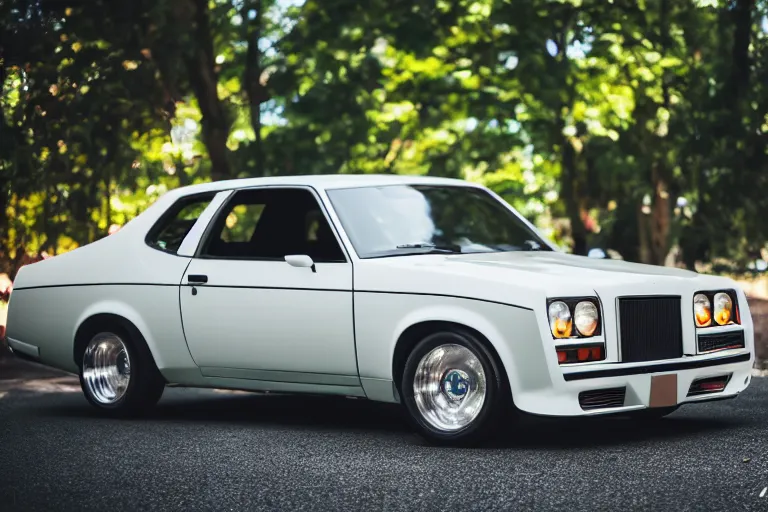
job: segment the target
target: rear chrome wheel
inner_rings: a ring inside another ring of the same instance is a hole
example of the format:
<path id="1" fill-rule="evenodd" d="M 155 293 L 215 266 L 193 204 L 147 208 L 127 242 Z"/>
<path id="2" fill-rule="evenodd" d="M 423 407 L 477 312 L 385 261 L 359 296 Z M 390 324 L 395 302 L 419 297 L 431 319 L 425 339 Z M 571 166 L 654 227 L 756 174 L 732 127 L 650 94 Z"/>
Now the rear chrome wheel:
<path id="1" fill-rule="evenodd" d="M 84 383 L 88 391 L 94 400 L 105 405 L 113 404 L 122 399 L 128 388 L 131 376 L 130 371 L 130 358 L 126 347 L 122 339 L 114 333 L 100 333 L 93 337 L 87 346 L 83 356 L 82 369 Z"/>
<path id="2" fill-rule="evenodd" d="M 399 390 L 414 426 L 427 440 L 439 444 L 466 445 L 486 439 L 496 426 L 499 413 L 505 406 L 513 407 L 506 401 L 508 386 L 502 379 L 502 374 L 493 354 L 472 332 L 458 329 L 454 331 L 439 332 L 426 337 L 414 347 L 405 364 Z"/>
<path id="3" fill-rule="evenodd" d="M 92 405 L 107 414 L 121 416 L 145 412 L 155 405 L 163 393 L 165 381 L 157 368 L 150 352 L 140 334 L 136 330 L 133 337 L 125 329 L 111 325 L 101 325 L 100 328 L 93 328 L 88 335 L 81 338 L 80 377 L 81 386 L 85 396 Z"/>

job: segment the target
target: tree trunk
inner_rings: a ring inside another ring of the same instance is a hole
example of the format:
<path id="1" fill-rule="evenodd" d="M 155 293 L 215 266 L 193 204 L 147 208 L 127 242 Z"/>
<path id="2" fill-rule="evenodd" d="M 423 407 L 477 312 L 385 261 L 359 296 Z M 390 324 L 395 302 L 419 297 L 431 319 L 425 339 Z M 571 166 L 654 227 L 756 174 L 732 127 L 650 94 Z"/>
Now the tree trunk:
<path id="1" fill-rule="evenodd" d="M 755 0 L 737 0 L 729 13 L 733 29 L 733 41 L 731 49 L 731 67 L 730 74 L 722 91 L 722 99 L 723 103 L 730 113 L 730 123 L 726 128 L 727 132 L 726 143 L 727 147 L 738 160 L 733 163 L 735 168 L 743 167 L 745 163 L 745 156 L 743 151 L 739 150 L 738 143 L 746 134 L 746 126 L 743 121 L 745 103 L 744 98 L 749 89 L 751 69 L 751 63 L 749 47 L 751 43 L 752 31 L 752 14 L 755 8 Z"/>
<path id="2" fill-rule="evenodd" d="M 0 250 L 0 273 L 4 272 L 7 273 L 8 271 L 5 267 L 7 266 L 10 256 L 10 249 L 7 236 L 8 230 L 8 217 L 6 213 L 8 205 L 10 193 L 10 180 L 0 179 L 0 247 L 4 248 Z"/>
<path id="3" fill-rule="evenodd" d="M 653 161 L 651 166 L 650 179 L 653 192 L 650 215 L 648 219 L 650 231 L 648 239 L 648 247 L 647 256 L 651 264 L 664 266 L 670 249 L 671 219 L 670 195 L 668 188 L 668 178 L 664 161 L 666 142 L 669 132 L 667 127 L 667 132 L 660 134 L 654 144 Z M 669 0 L 662 0 L 660 7 L 661 52 L 664 56 L 670 44 Z M 671 108 L 666 73 L 661 76 L 662 84 L 662 105 L 668 112 Z"/>
<path id="4" fill-rule="evenodd" d="M 741 93 L 749 88 L 751 64 L 749 54 L 749 47 L 751 43 L 752 23 L 752 16 L 755 6 L 755 0 L 737 0 L 731 12 L 734 28 L 732 52 L 732 62 L 731 75 L 725 97 L 731 104 L 732 108 L 736 107 L 740 99 Z"/>
<path id="5" fill-rule="evenodd" d="M 558 107 L 555 140 L 559 140 L 561 151 L 561 195 L 566 207 L 566 212 L 569 220 L 573 242 L 572 253 L 579 255 L 587 255 L 588 251 L 587 240 L 587 230 L 581 217 L 582 205 L 578 183 L 577 155 L 570 138 L 563 133 L 565 126 L 565 109 L 572 109 L 576 94 L 573 84 L 567 81 L 570 74 L 570 62 L 566 52 L 569 42 L 569 34 L 570 28 L 577 15 L 576 11 L 569 7 L 564 7 L 562 23 L 555 38 L 558 48 L 557 61 L 562 80 L 561 85 L 564 91 L 565 99 Z"/>
<path id="6" fill-rule="evenodd" d="M 588 251 L 587 242 L 587 231 L 581 216 L 581 211 L 580 202 L 578 197 L 576 159 L 575 151 L 571 143 L 566 136 L 562 136 L 562 151 L 561 190 L 571 228 L 571 236 L 573 240 L 573 253 L 579 255 L 586 255 Z"/>
<path id="7" fill-rule="evenodd" d="M 106 226 L 107 232 L 112 224 L 112 218 L 111 195 L 111 177 L 108 173 L 105 179 L 104 186 L 105 184 L 106 202 Z"/>
<path id="8" fill-rule="evenodd" d="M 191 86 L 196 97 L 202 114 L 202 139 L 208 151 L 212 166 L 211 175 L 212 180 L 216 181 L 233 177 L 228 160 L 228 149 L 226 145 L 229 132 L 230 124 L 217 91 L 218 77 L 215 68 L 215 59 L 210 25 L 208 4 L 207 0 L 185 0 L 191 3 L 191 12 L 193 12 L 193 37 L 197 44 L 187 57 L 185 62 Z"/>
<path id="9" fill-rule="evenodd" d="M 176 173 L 179 183 L 179 187 L 183 187 L 191 184 L 190 176 L 189 176 L 187 168 L 183 159 L 178 157 L 174 157 L 174 165 L 177 169 Z"/>
<path id="10" fill-rule="evenodd" d="M 261 128 L 261 104 L 269 99 L 265 88 L 261 81 L 262 70 L 261 59 L 261 53 L 258 45 L 263 32 L 263 20 L 264 0 L 250 0 L 243 3 L 242 16 L 246 23 L 246 39 L 248 44 L 243 82 L 245 91 L 249 101 L 250 119 L 255 136 L 254 150 L 256 163 L 256 171 L 258 175 L 265 175 Z M 253 20 L 249 19 L 248 14 L 252 10 L 256 11 Z"/>
<path id="11" fill-rule="evenodd" d="M 638 258 L 641 263 L 649 264 L 652 263 L 652 254 L 650 244 L 648 215 L 643 210 L 643 205 L 641 204 L 637 209 L 638 235 Z"/>
<path id="12" fill-rule="evenodd" d="M 651 225 L 650 242 L 650 253 L 651 263 L 664 266 L 670 248 L 669 243 L 671 227 L 671 218 L 670 195 L 667 189 L 667 185 L 658 164 L 655 164 L 652 170 L 652 181 L 654 193 L 650 218 Z"/>

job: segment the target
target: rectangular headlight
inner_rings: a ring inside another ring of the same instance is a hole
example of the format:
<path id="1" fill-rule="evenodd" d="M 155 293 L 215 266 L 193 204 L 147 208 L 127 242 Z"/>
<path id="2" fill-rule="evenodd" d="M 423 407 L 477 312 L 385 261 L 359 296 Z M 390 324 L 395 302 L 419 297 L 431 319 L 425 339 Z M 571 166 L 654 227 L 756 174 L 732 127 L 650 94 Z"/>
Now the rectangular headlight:
<path id="1" fill-rule="evenodd" d="M 694 294 L 693 301 L 694 322 L 697 328 L 703 328 L 736 324 L 740 324 L 740 319 L 737 296 L 734 290 L 722 290 L 718 291 L 700 291 Z"/>
<path id="2" fill-rule="evenodd" d="M 555 298 L 547 300 L 547 314 L 551 333 L 554 339 L 587 338 L 598 336 L 602 333 L 602 321 L 599 300 L 595 297 L 578 297 L 574 298 Z"/>

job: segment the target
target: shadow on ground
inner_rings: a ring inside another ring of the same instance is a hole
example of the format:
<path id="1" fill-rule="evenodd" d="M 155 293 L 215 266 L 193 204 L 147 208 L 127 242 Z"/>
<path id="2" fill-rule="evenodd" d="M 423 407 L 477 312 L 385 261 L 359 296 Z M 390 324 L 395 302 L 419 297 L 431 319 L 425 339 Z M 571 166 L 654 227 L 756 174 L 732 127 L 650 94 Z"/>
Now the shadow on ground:
<path id="1" fill-rule="evenodd" d="M 371 432 L 388 432 L 411 435 L 413 431 L 401 406 L 340 397 L 269 394 L 168 388 L 157 408 L 144 419 L 135 421 L 240 424 L 261 428 L 326 429 Z M 501 434 L 482 444 L 488 448 L 517 448 L 562 449 L 617 445 L 652 440 L 679 439 L 704 433 L 738 428 L 749 419 L 689 415 L 685 412 L 691 405 L 658 422 L 641 422 L 624 418 L 594 418 L 564 419 L 523 416 L 517 425 L 501 428 Z M 91 419 L 102 421 L 125 421 L 104 419 L 81 396 L 77 377 L 12 357 L 0 357 L 0 400 L 10 392 L 49 393 L 69 392 L 69 398 L 58 400 L 55 405 L 42 406 L 30 395 L 25 407 L 27 413 L 50 418 L 61 417 Z"/>
<path id="2" fill-rule="evenodd" d="M 223 395 L 212 398 L 208 395 L 181 399 L 173 396 L 164 398 L 155 410 L 145 417 L 138 420 L 102 419 L 99 413 L 82 401 L 47 407 L 35 407 L 30 413 L 43 418 L 76 418 L 114 421 L 185 422 L 215 426 L 236 424 L 256 428 L 274 428 L 294 430 L 328 430 L 362 433 L 389 433 L 412 436 L 415 444 L 427 444 L 414 434 L 401 406 L 338 397 L 244 394 L 232 396 Z M 533 449 L 556 450 L 611 446 L 651 441 L 676 440 L 740 428 L 746 419 L 731 419 L 692 417 L 677 412 L 667 418 L 654 422 L 642 422 L 625 418 L 601 418 L 567 419 L 543 418 L 525 415 L 515 426 L 502 427 L 500 433 L 476 447 L 480 449 Z"/>

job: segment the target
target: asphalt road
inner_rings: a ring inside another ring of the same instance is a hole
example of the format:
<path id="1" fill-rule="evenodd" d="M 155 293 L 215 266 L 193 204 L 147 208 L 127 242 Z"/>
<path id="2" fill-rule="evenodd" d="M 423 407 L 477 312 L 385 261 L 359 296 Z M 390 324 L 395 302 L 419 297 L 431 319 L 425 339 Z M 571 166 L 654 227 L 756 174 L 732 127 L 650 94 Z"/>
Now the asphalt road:
<path id="1" fill-rule="evenodd" d="M 747 392 L 736 400 L 687 407 L 649 428 L 628 420 L 529 420 L 522 426 L 478 449 L 447 449 L 427 446 L 410 431 L 398 407 L 348 399 L 237 394 L 169 388 L 154 415 L 142 420 L 110 420 L 98 418 L 69 378 L 49 380 L 40 375 L 18 377 L 7 373 L 0 376 L 0 510 L 319 510 L 323 511 L 380 510 L 768 510 L 768 491 L 759 497 L 768 484 L 768 378 L 755 378 Z"/>

